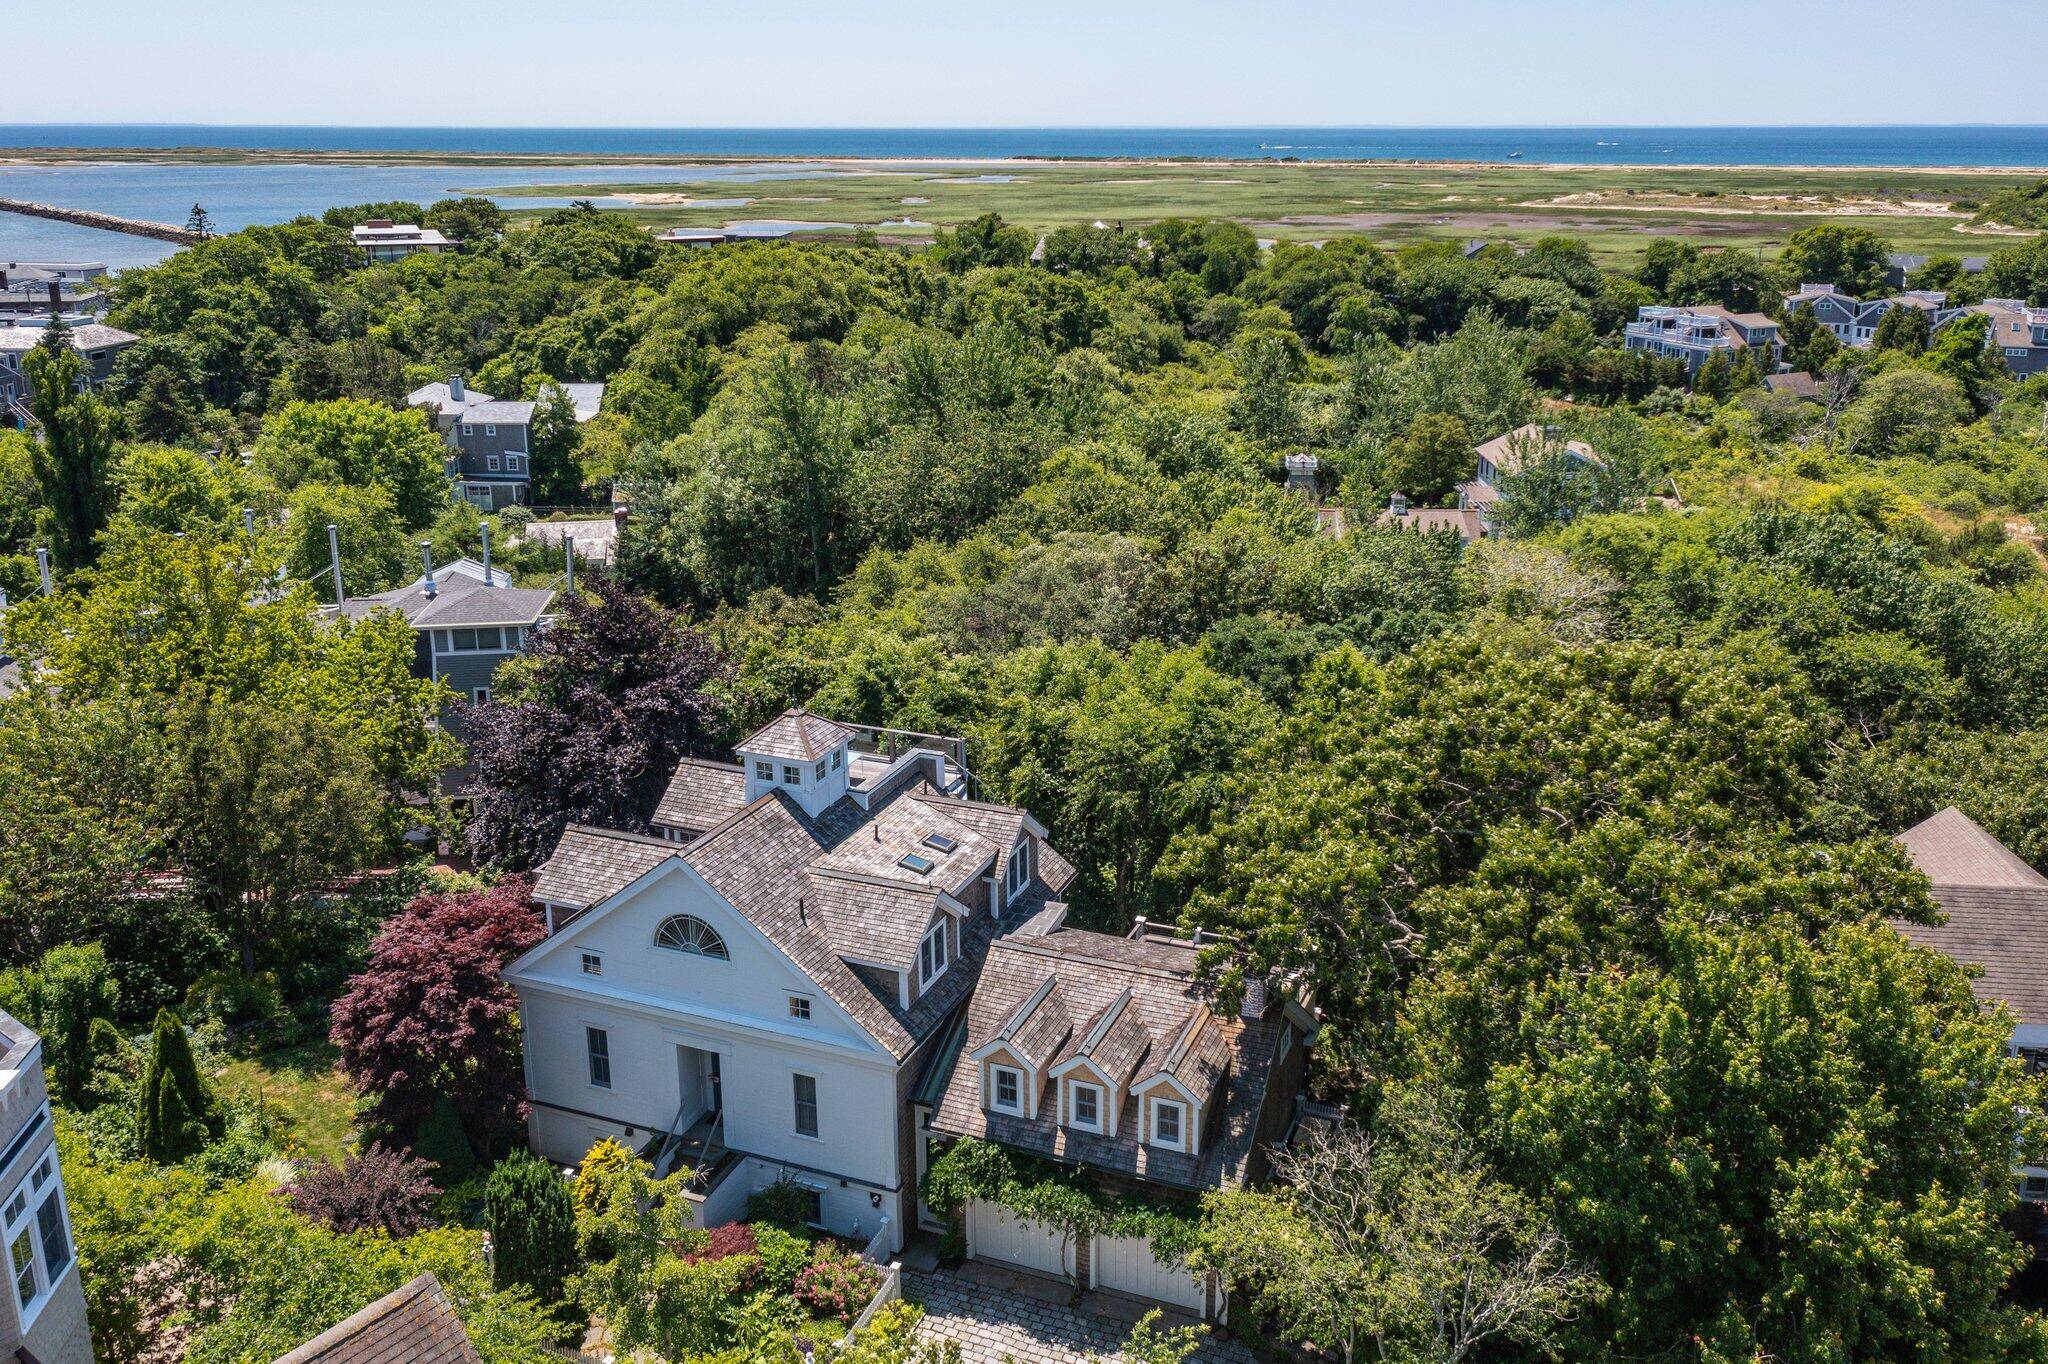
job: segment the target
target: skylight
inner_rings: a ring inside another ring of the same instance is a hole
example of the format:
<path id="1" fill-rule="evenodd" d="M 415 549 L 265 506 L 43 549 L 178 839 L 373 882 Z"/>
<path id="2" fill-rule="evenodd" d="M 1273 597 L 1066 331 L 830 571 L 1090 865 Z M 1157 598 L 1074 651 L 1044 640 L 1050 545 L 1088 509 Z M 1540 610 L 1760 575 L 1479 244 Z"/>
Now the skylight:
<path id="1" fill-rule="evenodd" d="M 950 854 L 959 846 L 957 840 L 942 833 L 934 832 L 926 836 L 923 840 L 924 846 L 931 848 L 943 854 Z"/>
<path id="2" fill-rule="evenodd" d="M 905 853 L 899 860 L 898 864 L 911 870 L 921 875 L 927 874 L 933 870 L 936 864 L 933 860 L 916 853 Z"/>

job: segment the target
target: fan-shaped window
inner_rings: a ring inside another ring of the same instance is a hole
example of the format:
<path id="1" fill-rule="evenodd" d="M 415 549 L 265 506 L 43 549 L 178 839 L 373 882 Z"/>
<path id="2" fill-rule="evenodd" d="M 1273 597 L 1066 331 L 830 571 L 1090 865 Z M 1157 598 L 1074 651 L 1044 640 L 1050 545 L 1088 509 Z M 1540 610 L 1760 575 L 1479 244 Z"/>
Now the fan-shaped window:
<path id="1" fill-rule="evenodd" d="M 709 925 L 694 916 L 678 915 L 664 920 L 657 931 L 655 942 L 658 947 L 729 961 L 729 952 L 723 938 Z"/>

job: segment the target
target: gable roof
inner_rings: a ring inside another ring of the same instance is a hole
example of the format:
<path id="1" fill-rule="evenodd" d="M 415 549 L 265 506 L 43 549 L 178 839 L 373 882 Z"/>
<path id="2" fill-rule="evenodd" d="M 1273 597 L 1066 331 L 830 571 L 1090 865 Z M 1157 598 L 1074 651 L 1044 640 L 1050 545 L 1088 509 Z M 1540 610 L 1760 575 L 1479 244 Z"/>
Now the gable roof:
<path id="1" fill-rule="evenodd" d="M 2006 1003 L 2018 1023 L 2048 1023 L 2048 877 L 2044 877 L 1953 805 L 1897 836 L 1915 864 L 1931 880 L 1933 896 L 1946 918 L 1937 926 L 1895 920 L 1892 925 L 1909 940 L 1979 971 L 1970 984 L 1983 1003 Z"/>
<path id="2" fill-rule="evenodd" d="M 277 1359 L 274 1364 L 445 1364 L 481 1364 L 481 1359 L 435 1275 L 426 1272 Z"/>
<path id="3" fill-rule="evenodd" d="M 480 568 L 475 577 L 456 564 L 435 572 L 436 593 L 427 595 L 424 575 L 403 587 L 343 601 L 339 613 L 352 620 L 361 620 L 380 610 L 398 611 L 416 629 L 500 625 L 533 625 L 543 616 L 554 596 L 552 589 L 528 589 L 482 582 Z"/>
<path id="4" fill-rule="evenodd" d="M 653 819 L 654 824 L 700 833 L 715 827 L 739 812 L 745 805 L 745 773 L 737 764 L 727 764 L 686 757 L 679 764 L 657 806 Z"/>
<path id="5" fill-rule="evenodd" d="M 787 711 L 735 746 L 741 754 L 802 762 L 814 762 L 832 749 L 854 737 L 854 730 L 800 709 Z"/>
<path id="6" fill-rule="evenodd" d="M 1087 1061 L 1120 1087 L 1128 1084 L 1141 1062 L 1152 1048 L 1152 1035 L 1138 1019 L 1132 1004 L 1134 996 L 1131 987 L 1127 987 L 1095 1014 L 1079 1032 L 1077 1042 L 1061 1058 Z"/>
<path id="7" fill-rule="evenodd" d="M 1591 445 L 1581 440 L 1559 438 L 1546 432 L 1546 427 L 1537 423 L 1529 423 L 1476 446 L 1475 454 L 1491 463 L 1503 475 L 1521 471 L 1525 451 L 1551 445 L 1596 465 L 1605 464 Z"/>
<path id="8" fill-rule="evenodd" d="M 615 894 L 682 850 L 679 845 L 643 836 L 573 824 L 566 828 L 552 855 L 537 871 L 532 891 L 535 900 L 570 908 L 579 913 Z M 557 928 L 569 922 L 563 918 Z"/>
<path id="9" fill-rule="evenodd" d="M 947 1135 L 984 1137 L 1069 1164 L 1084 1164 L 1183 1189 L 1221 1188 L 1242 1182 L 1256 1138 L 1270 1065 L 1290 1007 L 1275 999 L 1255 1020 L 1217 1015 L 1209 1008 L 1210 990 L 1196 977 L 1197 946 L 1186 941 L 1149 936 L 1125 938 L 1056 926 L 1051 913 L 992 943 L 969 1009 L 965 1053 L 975 1055 L 1008 1032 L 1022 1039 L 1057 993 L 1060 1014 L 1090 1019 L 1072 1055 L 1107 1021 L 1094 1046 L 1103 1068 L 1125 1065 L 1142 1029 L 1145 1057 L 1132 1068 L 1141 1075 L 1164 1067 L 1199 1097 L 1222 1105 L 1204 1113 L 1204 1147 L 1196 1156 L 1154 1148 L 1139 1139 L 1140 1104 L 1123 1104 L 1116 1132 L 1097 1135 L 1060 1125 L 1057 1103 L 1040 1102 L 1036 1118 L 989 1112 L 982 1105 L 980 1066 L 954 1066 L 930 1124 Z"/>
<path id="10" fill-rule="evenodd" d="M 1916 866 L 1936 885 L 2048 889 L 2048 879 L 1952 804 L 1896 837 Z"/>

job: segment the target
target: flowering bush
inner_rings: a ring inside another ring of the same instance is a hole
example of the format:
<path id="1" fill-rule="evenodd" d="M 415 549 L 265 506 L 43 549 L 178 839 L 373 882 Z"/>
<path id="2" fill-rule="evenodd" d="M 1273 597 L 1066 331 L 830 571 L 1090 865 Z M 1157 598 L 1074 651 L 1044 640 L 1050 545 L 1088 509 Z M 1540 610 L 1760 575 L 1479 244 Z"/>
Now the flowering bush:
<path id="1" fill-rule="evenodd" d="M 794 1291 L 797 1299 L 816 1312 L 830 1315 L 849 1322 L 863 1310 L 881 1284 L 880 1272 L 850 1252 L 830 1242 L 821 1242 L 813 1252 L 812 1262 L 796 1278 Z"/>

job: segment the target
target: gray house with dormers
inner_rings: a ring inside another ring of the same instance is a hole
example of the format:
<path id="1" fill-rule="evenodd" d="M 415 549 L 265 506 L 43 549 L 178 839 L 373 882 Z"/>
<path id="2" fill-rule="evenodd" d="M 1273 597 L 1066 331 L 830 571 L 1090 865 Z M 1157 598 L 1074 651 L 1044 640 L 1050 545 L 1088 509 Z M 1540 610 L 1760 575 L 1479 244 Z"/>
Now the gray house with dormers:
<path id="1" fill-rule="evenodd" d="M 503 569 L 489 569 L 473 560 L 459 559 L 397 589 L 344 600 L 338 613 L 355 621 L 381 611 L 395 611 L 404 617 L 416 634 L 415 676 L 446 682 L 463 701 L 479 705 L 492 699 L 498 667 L 524 650 L 533 633 L 540 628 L 555 595 L 551 589 L 514 588 Z M 440 725 L 459 742 L 463 736 L 460 715 L 452 707 L 440 716 Z M 457 771 L 444 779 L 445 794 L 458 794 L 465 774 Z"/>
<path id="2" fill-rule="evenodd" d="M 447 382 L 427 384 L 407 395 L 407 405 L 427 409 L 449 447 L 448 472 L 461 497 L 484 510 L 493 511 L 529 501 L 531 481 L 530 452 L 535 403 L 528 401 L 504 401 L 468 388 L 462 376 L 451 376 Z"/>

